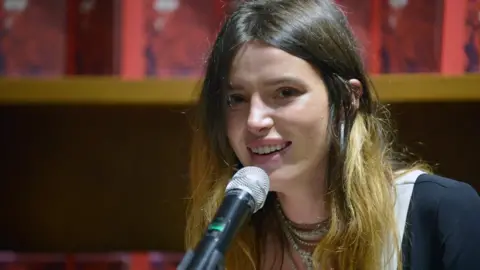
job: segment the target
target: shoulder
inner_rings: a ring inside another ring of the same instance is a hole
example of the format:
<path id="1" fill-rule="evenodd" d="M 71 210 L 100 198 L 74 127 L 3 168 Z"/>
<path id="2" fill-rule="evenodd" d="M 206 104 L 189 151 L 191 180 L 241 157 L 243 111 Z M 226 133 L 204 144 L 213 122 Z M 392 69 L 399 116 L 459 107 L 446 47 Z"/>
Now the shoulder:
<path id="1" fill-rule="evenodd" d="M 412 196 L 411 205 L 412 211 L 418 210 L 410 221 L 413 223 L 417 222 L 417 230 L 413 229 L 413 233 L 417 232 L 417 237 L 420 237 L 418 233 L 421 232 L 428 234 L 425 230 L 418 229 L 421 227 L 430 229 L 435 237 L 434 245 L 439 254 L 441 249 L 443 269 L 460 269 L 465 270 L 474 269 L 478 269 L 478 259 L 480 255 L 480 250 L 477 245 L 480 241 L 480 230 L 477 229 L 480 225 L 480 196 L 474 188 L 466 183 L 436 175 L 426 174 L 422 174 L 417 179 Z"/>
<path id="2" fill-rule="evenodd" d="M 416 181 L 416 186 L 426 186 L 440 191 L 451 190 L 471 192 L 475 192 L 475 190 L 467 183 L 452 179 L 433 174 L 424 173 L 419 175 Z"/>
<path id="3" fill-rule="evenodd" d="M 471 222 L 480 225 L 480 197 L 478 193 L 472 186 L 467 183 L 433 174 L 422 173 L 410 174 L 410 179 L 407 173 L 407 181 L 402 182 L 410 184 L 411 193 L 411 197 L 409 201 L 409 211 L 414 211 L 419 219 L 434 221 L 441 224 L 454 226 L 460 219 L 463 222 Z"/>
<path id="4" fill-rule="evenodd" d="M 408 216 L 397 215 L 405 219 L 399 219 L 399 227 L 406 230 L 402 242 L 402 253 L 407 263 L 411 265 L 413 269 L 434 269 L 463 270 L 478 269 L 478 258 L 480 258 L 480 250 L 478 246 L 480 239 L 480 213 L 480 197 L 473 187 L 466 183 L 437 175 L 417 171 L 404 174 L 396 185 L 398 198 L 397 203 L 402 206 L 400 213 Z"/>
<path id="5" fill-rule="evenodd" d="M 467 222 L 471 224 L 480 225 L 480 197 L 476 190 L 470 185 L 466 183 L 451 179 L 435 175 L 424 174 L 418 177 L 414 190 L 415 197 L 411 198 L 413 203 L 416 198 L 417 204 L 425 202 L 434 202 L 436 207 L 438 223 L 453 226 L 457 226 L 461 223 Z"/>
<path id="6" fill-rule="evenodd" d="M 480 198 L 476 190 L 470 185 L 464 182 L 432 174 L 425 173 L 418 176 L 415 182 L 412 199 L 418 202 L 429 203 L 427 204 L 436 203 L 439 208 L 446 207 L 465 205 L 466 206 L 472 203 L 478 207 L 480 207 Z"/>
<path id="7" fill-rule="evenodd" d="M 455 215 L 471 213 L 478 213 L 480 210 L 480 197 L 476 190 L 471 185 L 457 180 L 419 171 L 414 171 L 405 174 L 398 178 L 396 186 L 401 196 L 402 188 L 408 190 L 411 196 L 408 198 L 410 209 L 426 214 L 430 214 L 429 216 L 438 218 L 439 211 L 444 215 Z"/>

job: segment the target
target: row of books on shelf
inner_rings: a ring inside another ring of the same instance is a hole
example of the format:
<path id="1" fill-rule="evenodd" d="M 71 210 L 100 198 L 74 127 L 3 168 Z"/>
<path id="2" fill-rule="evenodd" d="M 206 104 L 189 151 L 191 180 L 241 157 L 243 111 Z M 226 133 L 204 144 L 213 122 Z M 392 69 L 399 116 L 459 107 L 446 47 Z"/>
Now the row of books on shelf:
<path id="1" fill-rule="evenodd" d="M 0 0 L 0 76 L 20 76 L 105 75 L 121 75 L 122 58 L 130 54 L 140 56 L 142 73 L 146 77 L 196 77 L 201 75 L 206 54 L 229 6 L 224 3 L 235 0 L 137 0 L 133 1 L 97 0 Z M 440 72 L 444 20 L 444 0 L 417 1 L 409 0 L 336 0 L 345 10 L 361 46 L 365 62 L 370 71 L 377 73 L 433 72 Z M 459 35 L 463 40 L 463 50 L 465 72 L 479 72 L 480 53 L 480 0 L 461 0 L 468 1 L 464 18 L 464 32 Z M 141 29 L 144 39 L 140 47 L 142 51 L 127 51 L 122 35 L 128 35 L 127 26 L 122 22 L 130 12 L 124 4 L 128 2 L 141 6 Z"/>
<path id="2" fill-rule="evenodd" d="M 71 254 L 49 253 L 26 253 L 0 252 L 0 270 L 172 270 L 176 269 L 184 254 L 155 252 L 147 253 L 108 253 L 86 254 Z"/>

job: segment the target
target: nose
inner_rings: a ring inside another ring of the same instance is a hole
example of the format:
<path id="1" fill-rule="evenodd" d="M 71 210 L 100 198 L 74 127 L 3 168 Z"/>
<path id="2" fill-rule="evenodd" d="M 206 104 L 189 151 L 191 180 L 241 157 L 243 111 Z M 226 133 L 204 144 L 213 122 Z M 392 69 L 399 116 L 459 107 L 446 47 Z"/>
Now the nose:
<path id="1" fill-rule="evenodd" d="M 250 109 L 247 122 L 248 130 L 253 134 L 258 136 L 262 136 L 267 135 L 269 131 L 273 126 L 274 122 L 271 116 L 271 110 L 262 100 L 258 95 L 252 95 L 250 102 Z"/>

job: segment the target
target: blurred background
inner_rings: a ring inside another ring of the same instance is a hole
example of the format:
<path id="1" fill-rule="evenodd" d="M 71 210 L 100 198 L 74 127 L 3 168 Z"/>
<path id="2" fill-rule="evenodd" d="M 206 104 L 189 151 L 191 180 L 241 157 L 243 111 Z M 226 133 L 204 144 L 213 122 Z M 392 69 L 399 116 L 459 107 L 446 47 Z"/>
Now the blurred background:
<path id="1" fill-rule="evenodd" d="M 0 0 L 0 270 L 160 270 L 173 269 L 182 257 L 186 199 L 188 195 L 188 154 L 191 132 L 188 114 L 195 105 L 195 94 L 201 80 L 206 54 L 225 15 L 229 12 L 233 0 Z M 343 7 L 361 44 L 361 52 L 382 102 L 389 106 L 401 147 L 406 147 L 419 158 L 428 162 L 438 174 L 467 182 L 479 190 L 480 116 L 480 0 L 337 0 Z"/>

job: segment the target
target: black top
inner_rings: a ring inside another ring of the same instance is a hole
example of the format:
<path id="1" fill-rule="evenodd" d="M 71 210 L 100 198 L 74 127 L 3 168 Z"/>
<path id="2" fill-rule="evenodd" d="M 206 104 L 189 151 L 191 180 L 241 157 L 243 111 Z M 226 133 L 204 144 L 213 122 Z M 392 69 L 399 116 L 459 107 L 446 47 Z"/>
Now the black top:
<path id="1" fill-rule="evenodd" d="M 468 184 L 430 174 L 422 174 L 416 180 L 409 206 L 402 243 L 402 247 L 404 270 L 480 270 L 480 195 Z"/>

